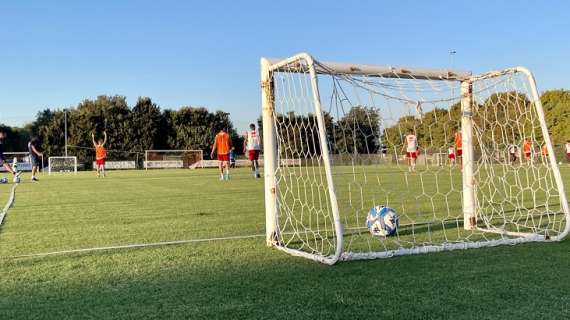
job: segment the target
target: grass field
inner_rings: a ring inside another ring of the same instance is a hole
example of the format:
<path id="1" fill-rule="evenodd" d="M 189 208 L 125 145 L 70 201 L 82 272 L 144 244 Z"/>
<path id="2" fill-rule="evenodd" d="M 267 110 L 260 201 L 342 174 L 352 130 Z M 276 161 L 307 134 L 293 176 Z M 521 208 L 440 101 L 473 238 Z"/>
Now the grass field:
<path id="1" fill-rule="evenodd" d="M 265 247 L 263 236 L 257 238 L 203 242 L 145 248 L 113 250 L 20 258 L 14 256 L 65 250 L 142 243 L 264 234 L 263 182 L 252 178 L 246 169 L 238 169 L 229 182 L 218 181 L 215 170 L 176 171 L 133 171 L 111 172 L 107 179 L 96 179 L 93 174 L 43 176 L 39 184 L 28 183 L 26 177 L 17 190 L 16 204 L 0 228 L 0 319 L 294 319 L 298 318 L 357 319 L 570 319 L 570 242 L 532 244 L 345 263 L 328 267 Z M 10 185 L 0 185 L 0 205 L 6 202 Z M 570 170 L 564 167 L 562 174 L 570 187 Z"/>

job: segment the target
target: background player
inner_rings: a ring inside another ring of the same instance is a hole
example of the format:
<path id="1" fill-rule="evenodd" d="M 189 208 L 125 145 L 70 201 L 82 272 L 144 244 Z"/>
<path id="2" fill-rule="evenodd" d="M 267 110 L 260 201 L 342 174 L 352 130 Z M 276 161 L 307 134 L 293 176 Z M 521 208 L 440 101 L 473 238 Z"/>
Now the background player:
<path id="1" fill-rule="evenodd" d="M 97 177 L 105 177 L 105 161 L 107 156 L 107 152 L 103 145 L 105 145 L 107 140 L 107 135 L 105 131 L 104 133 L 104 139 L 99 139 L 96 143 L 94 134 L 92 132 L 92 141 L 95 148 L 96 154 L 96 163 Z"/>
<path id="2" fill-rule="evenodd" d="M 456 158 L 456 162 L 459 162 L 459 165 L 462 166 L 462 136 L 461 129 L 458 129 L 455 134 L 455 138 Z"/>
<path id="3" fill-rule="evenodd" d="M 232 146 L 229 153 L 229 164 L 230 168 L 235 168 L 236 164 L 236 156 L 235 147 Z"/>
<path id="4" fill-rule="evenodd" d="M 547 164 L 548 162 L 548 155 L 549 157 L 548 149 L 545 143 L 542 147 L 541 152 L 542 160 L 544 164 Z"/>
<path id="5" fill-rule="evenodd" d="M 570 140 L 567 140 L 565 146 L 566 151 L 567 159 L 570 165 Z"/>
<path id="6" fill-rule="evenodd" d="M 509 147 L 509 152 L 510 160 L 512 164 L 515 164 L 518 159 L 518 148 L 516 145 L 512 145 L 510 146 Z"/>
<path id="7" fill-rule="evenodd" d="M 410 129 L 408 133 L 409 134 L 405 136 L 405 144 L 406 152 L 406 156 L 408 160 L 409 170 L 411 172 L 415 172 L 416 161 L 417 155 L 417 139 L 412 129 Z"/>
<path id="8" fill-rule="evenodd" d="M 6 136 L 6 132 L 0 131 L 0 166 L 4 166 L 5 170 L 13 174 L 14 175 L 14 179 L 12 180 L 16 183 L 20 181 L 18 177 L 20 176 L 21 172 L 18 172 L 11 167 L 9 163 L 7 163 L 4 154 L 4 140 Z"/>
<path id="9" fill-rule="evenodd" d="M 531 141 L 527 138 L 525 138 L 523 142 L 523 151 L 525 158 L 528 163 L 531 163 L 532 159 L 532 145 Z"/>
<path id="10" fill-rule="evenodd" d="M 217 153 L 217 157 L 219 162 L 220 180 L 229 180 L 230 176 L 229 171 L 229 164 L 228 166 L 229 158 L 229 152 L 231 145 L 231 141 L 229 136 L 225 128 L 222 128 L 216 136 L 213 146 L 212 145 L 211 158 L 213 158 L 215 153 Z M 223 172 L 225 167 L 226 173 Z"/>
<path id="11" fill-rule="evenodd" d="M 455 148 L 452 146 L 454 145 L 450 145 L 448 149 L 448 155 L 449 165 L 451 166 L 455 165 L 456 161 L 456 157 Z"/>
<path id="12" fill-rule="evenodd" d="M 39 146 L 39 141 L 37 137 L 32 137 L 30 141 L 28 143 L 28 149 L 32 166 L 31 177 L 31 181 L 36 182 L 40 180 L 36 177 L 36 175 L 41 161 L 40 161 L 43 156 L 43 154 L 42 153 L 38 151 Z"/>
<path id="13" fill-rule="evenodd" d="M 255 178 L 260 178 L 259 165 L 258 161 L 261 147 L 259 136 L 255 124 L 251 123 L 250 126 L 250 130 L 247 131 L 244 137 L 244 151 L 248 156 L 248 157 L 251 162 L 251 168 Z"/>

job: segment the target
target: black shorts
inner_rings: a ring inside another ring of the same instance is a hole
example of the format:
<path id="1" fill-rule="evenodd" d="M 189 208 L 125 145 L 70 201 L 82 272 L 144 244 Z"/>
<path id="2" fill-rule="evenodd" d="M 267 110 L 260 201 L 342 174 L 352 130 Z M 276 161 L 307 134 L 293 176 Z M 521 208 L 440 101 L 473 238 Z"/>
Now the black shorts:
<path id="1" fill-rule="evenodd" d="M 4 152 L 3 147 L 3 146 L 4 145 L 0 144 L 0 165 L 4 165 L 3 164 L 5 160 Z"/>
<path id="2" fill-rule="evenodd" d="M 30 158 L 32 166 L 39 166 L 40 164 L 40 160 L 38 156 L 36 155 L 32 155 L 31 153 Z"/>

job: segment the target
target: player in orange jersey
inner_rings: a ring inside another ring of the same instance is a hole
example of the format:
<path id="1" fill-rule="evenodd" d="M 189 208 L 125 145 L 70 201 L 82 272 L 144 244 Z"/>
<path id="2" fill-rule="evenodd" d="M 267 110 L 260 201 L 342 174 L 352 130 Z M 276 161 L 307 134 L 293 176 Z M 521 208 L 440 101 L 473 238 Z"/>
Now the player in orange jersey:
<path id="1" fill-rule="evenodd" d="M 532 160 L 532 142 L 527 138 L 525 138 L 523 144 L 523 151 L 525 158 L 528 161 L 526 162 L 531 162 Z"/>
<path id="2" fill-rule="evenodd" d="M 549 157 L 548 149 L 545 143 L 542 147 L 541 152 L 543 162 L 546 164 L 548 163 L 548 155 Z"/>
<path id="3" fill-rule="evenodd" d="M 228 166 L 229 158 L 229 154 L 231 146 L 231 141 L 230 137 L 225 128 L 222 128 L 219 132 L 215 137 L 215 141 L 212 147 L 211 158 L 213 158 L 216 152 L 219 163 L 220 176 L 220 180 L 229 180 L 230 176 L 229 171 L 229 164 Z M 223 172 L 225 168 L 225 173 Z"/>
<path id="4" fill-rule="evenodd" d="M 99 139 L 96 143 L 94 134 L 92 132 L 92 141 L 95 148 L 96 154 L 96 163 L 97 177 L 104 177 L 106 176 L 105 171 L 105 161 L 107 156 L 107 152 L 104 146 L 107 140 L 107 135 L 105 131 L 104 134 L 104 139 Z"/>
<path id="5" fill-rule="evenodd" d="M 462 135 L 460 127 L 456 132 L 455 135 L 455 143 L 456 155 L 457 159 L 455 160 L 460 164 L 458 165 L 462 166 Z"/>

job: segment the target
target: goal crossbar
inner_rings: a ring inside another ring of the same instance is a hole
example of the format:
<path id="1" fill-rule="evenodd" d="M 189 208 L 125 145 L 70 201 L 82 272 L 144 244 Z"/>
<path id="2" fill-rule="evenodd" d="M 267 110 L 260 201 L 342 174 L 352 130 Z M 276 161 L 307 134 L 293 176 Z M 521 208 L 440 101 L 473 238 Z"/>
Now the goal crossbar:
<path id="1" fill-rule="evenodd" d="M 358 64 L 331 62 L 319 62 L 313 66 L 317 74 L 331 74 L 329 73 L 352 75 L 363 75 L 373 77 L 409 79 L 434 80 L 461 81 L 471 78 L 472 73 L 468 71 L 445 69 L 412 68 L 396 66 L 386 66 L 363 64 Z M 265 58 L 270 63 L 270 71 L 280 71 L 295 72 L 304 73 L 308 72 L 309 66 L 298 62 L 293 70 L 290 65 L 308 53 L 302 53 L 287 59 Z M 288 69 L 283 69 L 286 65 Z"/>

